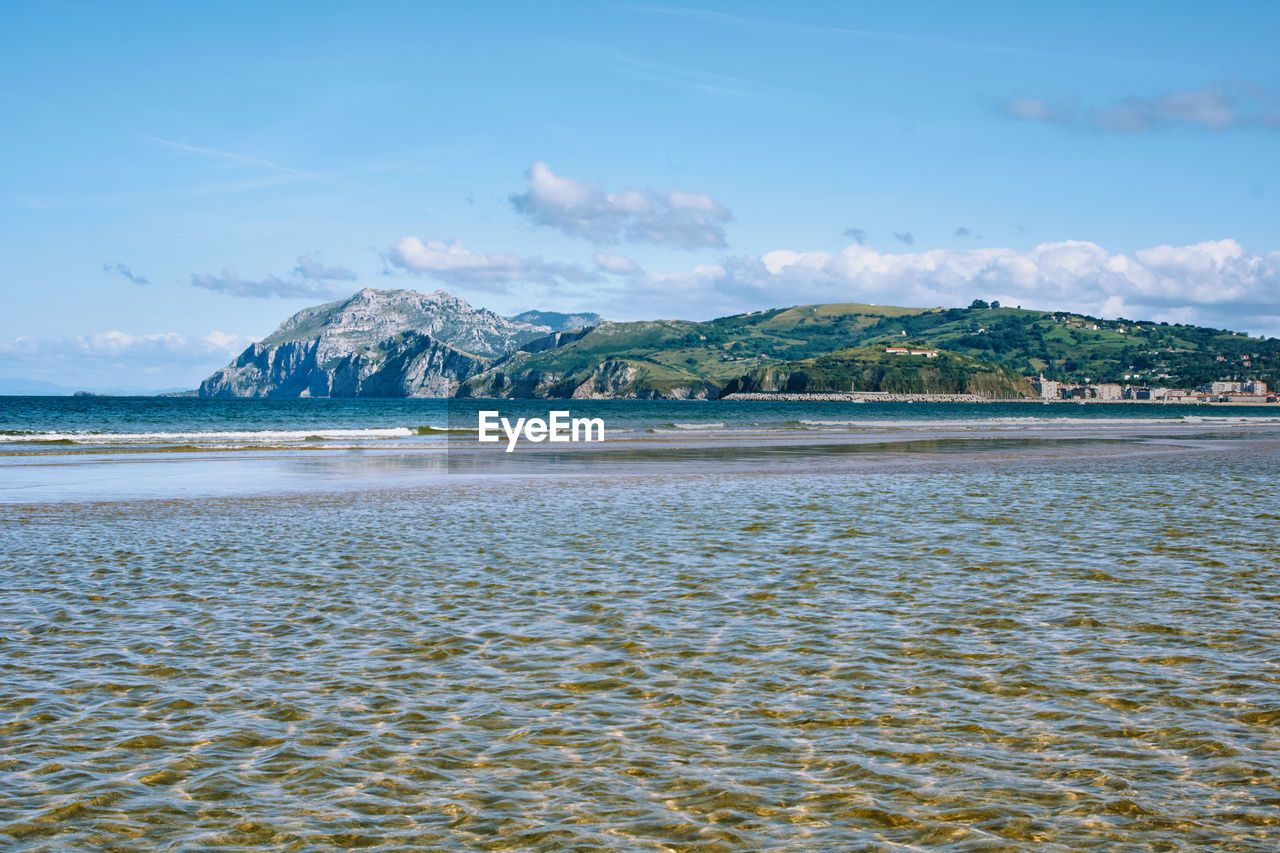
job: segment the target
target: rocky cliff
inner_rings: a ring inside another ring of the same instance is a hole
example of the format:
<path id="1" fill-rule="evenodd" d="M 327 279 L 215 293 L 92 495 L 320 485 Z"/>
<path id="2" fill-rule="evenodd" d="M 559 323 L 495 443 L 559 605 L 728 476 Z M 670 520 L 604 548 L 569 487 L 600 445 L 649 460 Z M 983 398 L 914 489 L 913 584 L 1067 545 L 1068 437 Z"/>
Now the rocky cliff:
<path id="1" fill-rule="evenodd" d="M 487 310 L 473 308 L 463 300 L 441 290 L 428 295 L 408 290 L 378 290 L 367 288 L 347 299 L 299 311 L 264 340 L 247 348 L 232 363 L 203 381 L 198 392 L 203 397 L 451 397 L 466 379 L 485 370 L 502 356 L 554 335 L 550 327 L 509 320 Z"/>

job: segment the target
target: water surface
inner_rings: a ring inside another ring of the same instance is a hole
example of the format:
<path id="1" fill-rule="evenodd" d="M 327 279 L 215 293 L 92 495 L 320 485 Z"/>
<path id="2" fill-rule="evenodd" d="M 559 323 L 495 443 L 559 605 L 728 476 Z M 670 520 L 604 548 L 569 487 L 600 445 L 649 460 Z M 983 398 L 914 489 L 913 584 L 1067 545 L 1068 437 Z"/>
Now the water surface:
<path id="1" fill-rule="evenodd" d="M 435 450 L 259 451 L 12 458 L 0 473 L 33 476 L 44 497 L 0 504 L 0 840 L 11 850 L 492 849 L 549 850 L 1274 850 L 1280 847 L 1280 576 L 1274 543 L 1280 446 L 1272 429 L 1182 427 L 1117 436 L 974 432 L 958 438 L 900 428 L 892 441 L 682 442 L 616 465 L 562 461 L 483 476 L 419 470 Z M 183 471 L 293 471 L 288 487 L 258 492 L 233 477 L 225 490 L 153 481 L 164 464 Z M 98 466 L 150 484 L 81 492 L 31 473 Z"/>

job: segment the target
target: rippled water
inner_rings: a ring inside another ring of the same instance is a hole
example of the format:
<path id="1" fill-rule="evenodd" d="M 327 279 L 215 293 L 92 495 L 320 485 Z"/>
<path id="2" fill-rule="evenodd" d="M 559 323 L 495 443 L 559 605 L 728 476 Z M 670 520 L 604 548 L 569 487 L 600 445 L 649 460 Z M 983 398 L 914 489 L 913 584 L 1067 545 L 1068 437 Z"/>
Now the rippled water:
<path id="1" fill-rule="evenodd" d="M 8 850 L 490 849 L 569 850 L 1280 850 L 1280 573 L 1274 543 L 1280 446 L 1244 440 L 1155 452 L 1054 458 L 1017 449 L 831 462 L 755 473 L 743 467 L 571 478 L 439 479 L 397 491 L 0 506 L 0 836 Z"/>

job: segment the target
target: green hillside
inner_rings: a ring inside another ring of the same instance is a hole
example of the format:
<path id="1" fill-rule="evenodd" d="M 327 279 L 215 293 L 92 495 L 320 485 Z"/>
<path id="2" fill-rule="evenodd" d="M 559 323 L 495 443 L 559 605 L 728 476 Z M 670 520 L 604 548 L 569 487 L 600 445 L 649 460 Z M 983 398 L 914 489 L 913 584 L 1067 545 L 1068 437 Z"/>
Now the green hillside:
<path id="1" fill-rule="evenodd" d="M 468 393 L 478 396 L 565 396 L 603 371 L 616 374 L 625 366 L 632 377 L 609 392 L 630 396 L 647 396 L 686 392 L 694 396 L 716 396 L 721 387 L 754 367 L 824 354 L 845 347 L 885 319 L 923 313 L 923 309 L 899 308 L 852 304 L 795 307 L 728 316 L 705 322 L 670 320 L 599 324 L 579 340 L 553 350 L 535 353 L 518 353 L 468 384 Z"/>
<path id="2" fill-rule="evenodd" d="M 1050 313 L 1010 308 L 976 306 L 887 318 L 867 329 L 866 343 L 913 339 L 939 348 L 970 355 L 1026 375 L 1043 373 L 1046 378 L 1074 382 L 1112 382 L 1190 388 L 1216 379 L 1258 378 L 1273 386 L 1280 377 L 1280 340 L 1255 338 L 1229 331 L 1186 325 L 1122 319 L 1107 320 L 1064 312 Z"/>
<path id="3" fill-rule="evenodd" d="M 856 304 L 809 305 L 730 316 L 704 322 L 673 320 L 601 324 L 570 344 L 539 353 L 516 353 L 470 383 L 466 392 L 478 396 L 568 396 L 574 392 L 629 396 L 715 396 L 737 378 L 766 367 L 777 368 L 847 350 L 909 344 L 932 347 L 973 362 L 955 361 L 978 373 L 1000 367 L 1007 376 L 1043 375 L 1060 381 L 1123 382 L 1187 388 L 1217 379 L 1254 378 L 1280 385 L 1280 341 L 1201 327 L 1102 319 L 1066 313 L 1051 313 L 977 304 L 968 308 L 922 309 Z M 822 368 L 836 370 L 836 362 L 826 361 Z"/>
<path id="4" fill-rule="evenodd" d="M 824 393 L 856 391 L 907 394 L 975 394 L 990 398 L 1017 398 L 1034 396 L 1035 392 L 1029 382 L 1020 375 L 969 356 L 939 351 L 933 356 L 888 353 L 882 345 L 847 349 L 821 356 L 756 369 L 728 384 L 722 393 L 748 392 Z"/>

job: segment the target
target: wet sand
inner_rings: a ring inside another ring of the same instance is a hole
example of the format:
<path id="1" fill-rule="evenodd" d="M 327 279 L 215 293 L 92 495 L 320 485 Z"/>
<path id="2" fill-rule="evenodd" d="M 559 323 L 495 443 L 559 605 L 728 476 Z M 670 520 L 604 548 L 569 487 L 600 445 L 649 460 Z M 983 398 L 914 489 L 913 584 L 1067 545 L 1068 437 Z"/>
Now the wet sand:
<path id="1" fill-rule="evenodd" d="M 479 444 L 471 433 L 460 433 L 414 444 L 330 446 L 192 448 L 188 446 L 85 446 L 0 455 L 0 504 L 395 490 L 434 483 L 443 477 L 631 477 L 674 473 L 813 472 L 941 463 L 953 466 L 969 461 L 1151 455 L 1220 446 L 1225 442 L 1280 442 L 1280 424 L 1141 423 L 1057 423 L 998 428 L 958 428 L 950 424 L 810 430 L 746 429 L 626 433 L 595 443 L 549 445 L 521 442 L 515 452 L 505 453 L 505 444 Z"/>

